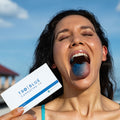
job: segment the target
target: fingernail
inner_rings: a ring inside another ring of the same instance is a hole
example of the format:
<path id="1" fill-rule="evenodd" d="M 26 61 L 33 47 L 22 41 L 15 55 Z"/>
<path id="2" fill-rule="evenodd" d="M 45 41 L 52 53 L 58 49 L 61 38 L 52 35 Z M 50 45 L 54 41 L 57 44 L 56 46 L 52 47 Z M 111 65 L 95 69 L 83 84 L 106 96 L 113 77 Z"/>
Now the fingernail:
<path id="1" fill-rule="evenodd" d="M 36 120 L 38 118 L 34 115 L 33 114 L 33 119 Z"/>
<path id="2" fill-rule="evenodd" d="M 23 107 L 19 107 L 17 110 L 19 113 L 25 110 L 24 109 Z"/>

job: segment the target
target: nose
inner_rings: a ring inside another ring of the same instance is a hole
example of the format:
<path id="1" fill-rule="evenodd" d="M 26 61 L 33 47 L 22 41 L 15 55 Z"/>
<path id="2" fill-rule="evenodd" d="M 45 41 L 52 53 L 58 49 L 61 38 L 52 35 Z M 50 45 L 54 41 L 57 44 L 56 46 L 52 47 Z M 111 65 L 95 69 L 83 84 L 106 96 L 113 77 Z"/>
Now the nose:
<path id="1" fill-rule="evenodd" d="M 75 38 L 74 36 L 71 42 L 70 47 L 76 47 L 74 46 L 84 45 L 84 43 L 81 39 L 80 36 L 76 36 Z"/>

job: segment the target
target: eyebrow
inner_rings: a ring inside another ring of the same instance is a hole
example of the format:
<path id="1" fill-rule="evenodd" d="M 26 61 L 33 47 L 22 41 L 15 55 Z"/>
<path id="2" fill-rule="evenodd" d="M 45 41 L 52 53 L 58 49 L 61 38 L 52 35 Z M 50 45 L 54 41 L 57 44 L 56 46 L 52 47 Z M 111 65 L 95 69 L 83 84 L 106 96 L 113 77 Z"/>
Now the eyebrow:
<path id="1" fill-rule="evenodd" d="M 94 28 L 90 26 L 82 26 L 79 28 L 84 29 L 90 29 L 94 32 L 95 32 Z"/>
<path id="2" fill-rule="evenodd" d="M 90 26 L 81 26 L 80 29 L 90 29 L 94 32 L 95 32 L 94 28 Z M 56 35 L 55 38 L 57 38 L 60 33 L 68 32 L 70 30 L 68 29 L 62 29 L 64 30 L 60 30 Z"/>
<path id="3" fill-rule="evenodd" d="M 68 29 L 62 29 L 64 30 L 60 30 L 56 35 L 55 38 L 57 38 L 60 33 L 68 32 L 70 30 Z"/>

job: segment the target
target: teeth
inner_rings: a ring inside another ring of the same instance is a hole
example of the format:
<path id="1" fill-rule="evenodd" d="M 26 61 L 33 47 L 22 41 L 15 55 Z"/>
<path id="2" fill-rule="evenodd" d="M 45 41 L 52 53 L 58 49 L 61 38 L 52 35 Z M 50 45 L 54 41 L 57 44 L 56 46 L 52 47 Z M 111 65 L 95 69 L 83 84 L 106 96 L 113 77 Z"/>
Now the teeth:
<path id="1" fill-rule="evenodd" d="M 71 64 L 75 64 L 76 63 L 80 64 L 84 62 L 86 62 L 90 63 L 90 61 L 89 56 L 85 53 L 79 53 L 75 54 L 71 57 L 70 62 Z"/>
<path id="2" fill-rule="evenodd" d="M 71 59 L 72 60 L 76 57 L 83 56 L 88 57 L 88 55 L 84 53 L 79 53 L 74 55 L 73 55 Z"/>

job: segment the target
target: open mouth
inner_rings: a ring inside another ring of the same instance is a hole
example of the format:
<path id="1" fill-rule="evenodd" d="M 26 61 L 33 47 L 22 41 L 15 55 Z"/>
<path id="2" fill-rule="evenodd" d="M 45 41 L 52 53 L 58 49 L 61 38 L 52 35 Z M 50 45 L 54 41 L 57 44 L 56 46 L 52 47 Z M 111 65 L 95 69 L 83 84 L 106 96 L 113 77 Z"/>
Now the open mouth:
<path id="1" fill-rule="evenodd" d="M 79 53 L 74 55 L 73 55 L 70 60 L 70 63 L 71 65 L 76 64 L 81 64 L 85 62 L 88 62 L 90 65 L 90 60 L 89 56 L 85 53 Z"/>
<path id="2" fill-rule="evenodd" d="M 90 72 L 90 58 L 88 54 L 86 53 L 78 53 L 76 54 L 75 54 L 71 57 L 70 62 L 72 69 L 72 71 L 74 75 L 80 77 L 78 78 L 82 79 L 88 76 Z"/>

